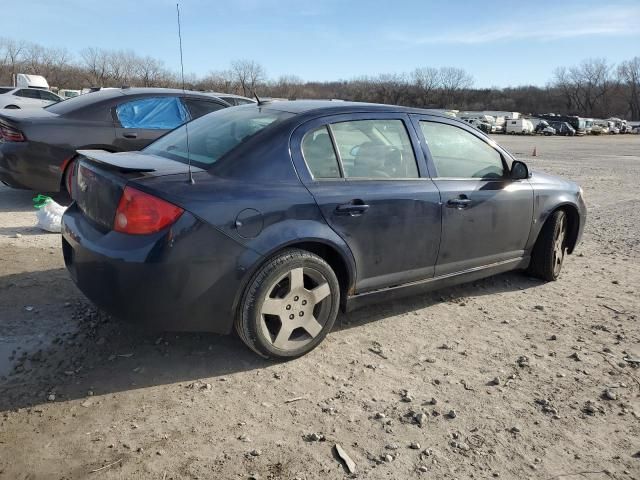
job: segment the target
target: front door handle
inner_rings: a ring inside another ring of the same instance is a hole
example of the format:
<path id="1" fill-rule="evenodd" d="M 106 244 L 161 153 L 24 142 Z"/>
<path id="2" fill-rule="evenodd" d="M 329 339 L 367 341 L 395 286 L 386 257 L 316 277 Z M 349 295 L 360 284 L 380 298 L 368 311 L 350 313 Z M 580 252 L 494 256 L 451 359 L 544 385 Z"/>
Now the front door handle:
<path id="1" fill-rule="evenodd" d="M 128 132 L 130 133 L 125 133 L 122 135 L 126 138 L 132 139 L 136 139 L 137 137 L 137 133 L 133 132 Z"/>
<path id="2" fill-rule="evenodd" d="M 456 198 L 448 200 L 447 205 L 449 208 L 453 208 L 462 209 L 466 208 L 470 205 L 471 201 L 471 200 L 465 197 L 458 197 L 460 198 Z"/>
<path id="3" fill-rule="evenodd" d="M 360 215 L 364 213 L 369 209 L 369 205 L 365 204 L 364 201 L 357 199 L 345 204 L 339 205 L 336 207 L 335 212 L 336 215 L 349 215 L 353 216 Z"/>

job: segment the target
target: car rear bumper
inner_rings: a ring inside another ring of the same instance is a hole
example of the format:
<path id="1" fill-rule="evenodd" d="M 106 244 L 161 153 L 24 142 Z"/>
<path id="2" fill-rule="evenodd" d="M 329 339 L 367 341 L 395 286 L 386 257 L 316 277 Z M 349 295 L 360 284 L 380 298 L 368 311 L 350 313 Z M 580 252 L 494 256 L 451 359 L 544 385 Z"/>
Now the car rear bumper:
<path id="1" fill-rule="evenodd" d="M 116 317 L 164 330 L 183 331 L 208 331 L 227 334 L 232 330 L 237 292 L 242 290 L 250 266 L 259 260 L 259 256 L 186 212 L 170 228 L 151 235 L 129 235 L 111 231 L 103 233 L 87 219 L 74 203 L 65 213 L 62 224 L 62 241 L 65 264 L 77 286 L 95 304 Z"/>

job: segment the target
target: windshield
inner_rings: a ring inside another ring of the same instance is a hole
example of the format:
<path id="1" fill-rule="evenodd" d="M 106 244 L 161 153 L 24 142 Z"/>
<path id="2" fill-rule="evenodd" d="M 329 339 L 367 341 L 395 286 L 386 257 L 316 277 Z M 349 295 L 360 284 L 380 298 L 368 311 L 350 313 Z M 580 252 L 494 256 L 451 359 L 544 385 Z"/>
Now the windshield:
<path id="1" fill-rule="evenodd" d="M 192 164 L 204 168 L 209 168 L 223 156 L 237 146 L 270 125 L 291 117 L 290 113 L 253 107 L 240 107 L 220 110 L 193 121 L 174 130 L 156 141 L 142 151 L 185 163 L 191 159 Z M 187 152 L 187 128 L 189 150 Z"/>

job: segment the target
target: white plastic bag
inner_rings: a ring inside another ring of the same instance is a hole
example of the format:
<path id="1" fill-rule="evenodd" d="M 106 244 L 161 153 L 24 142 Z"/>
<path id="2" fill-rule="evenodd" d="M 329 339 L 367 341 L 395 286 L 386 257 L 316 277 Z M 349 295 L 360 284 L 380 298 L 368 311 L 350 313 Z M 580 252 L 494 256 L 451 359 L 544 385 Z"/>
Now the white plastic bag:
<path id="1" fill-rule="evenodd" d="M 61 220 L 66 208 L 66 207 L 60 205 L 53 200 L 49 198 L 41 207 L 36 210 L 36 215 L 37 221 L 36 226 L 41 229 L 50 232 L 57 233 L 61 233 Z"/>

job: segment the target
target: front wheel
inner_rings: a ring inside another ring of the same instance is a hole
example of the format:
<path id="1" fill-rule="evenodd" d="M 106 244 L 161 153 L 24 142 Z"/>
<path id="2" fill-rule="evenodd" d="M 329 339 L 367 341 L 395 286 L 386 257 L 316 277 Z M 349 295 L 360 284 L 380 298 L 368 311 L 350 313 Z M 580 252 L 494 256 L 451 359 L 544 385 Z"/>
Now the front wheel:
<path id="1" fill-rule="evenodd" d="M 540 278 L 547 281 L 556 281 L 560 274 L 566 254 L 567 224 L 567 217 L 565 211 L 559 210 L 553 213 L 546 221 L 540 233 L 533 250 L 529 269 L 529 273 L 536 277 Z"/>
<path id="2" fill-rule="evenodd" d="M 304 250 L 290 249 L 276 255 L 260 268 L 249 284 L 244 294 L 235 323 L 236 331 L 247 346 L 264 357 L 285 358 L 293 358 L 306 354 L 320 344 L 333 326 L 338 312 L 340 296 L 340 288 L 336 275 L 330 266 L 320 257 Z"/>

